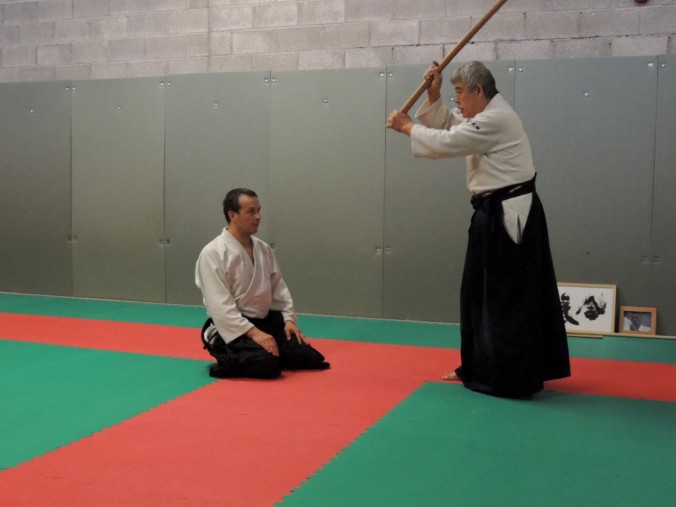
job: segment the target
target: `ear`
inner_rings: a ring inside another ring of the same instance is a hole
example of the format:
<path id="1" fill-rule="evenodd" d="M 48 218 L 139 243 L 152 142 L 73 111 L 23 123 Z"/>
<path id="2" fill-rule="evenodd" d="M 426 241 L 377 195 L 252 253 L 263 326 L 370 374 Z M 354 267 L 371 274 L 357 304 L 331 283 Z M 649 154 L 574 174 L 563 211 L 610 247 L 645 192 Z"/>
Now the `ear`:
<path id="1" fill-rule="evenodd" d="M 484 91 L 482 85 L 478 84 L 476 86 L 478 94 L 482 96 L 485 96 Z"/>

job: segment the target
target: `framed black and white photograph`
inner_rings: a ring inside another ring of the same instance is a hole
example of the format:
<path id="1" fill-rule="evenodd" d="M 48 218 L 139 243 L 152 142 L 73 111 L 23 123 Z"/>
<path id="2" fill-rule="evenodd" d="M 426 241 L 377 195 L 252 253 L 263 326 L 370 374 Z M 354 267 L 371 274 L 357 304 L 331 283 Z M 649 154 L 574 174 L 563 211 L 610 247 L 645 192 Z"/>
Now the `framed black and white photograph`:
<path id="1" fill-rule="evenodd" d="M 614 333 L 616 301 L 616 285 L 592 284 L 558 283 L 558 287 L 563 319 L 565 324 L 566 330 L 569 335 L 602 335 Z"/>
<path id="2" fill-rule="evenodd" d="M 656 308 L 644 307 L 622 306 L 620 309 L 618 325 L 618 333 L 625 334 L 648 335 L 656 335 Z"/>

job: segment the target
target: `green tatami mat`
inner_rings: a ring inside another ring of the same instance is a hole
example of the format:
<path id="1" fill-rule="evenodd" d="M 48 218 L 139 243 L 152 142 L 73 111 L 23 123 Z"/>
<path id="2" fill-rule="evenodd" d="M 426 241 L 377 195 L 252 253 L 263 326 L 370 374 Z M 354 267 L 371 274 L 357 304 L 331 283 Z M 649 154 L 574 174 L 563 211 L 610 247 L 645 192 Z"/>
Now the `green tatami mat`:
<path id="1" fill-rule="evenodd" d="M 201 328 L 206 318 L 206 311 L 201 306 L 187 306 L 153 303 L 99 300 L 79 298 L 0 293 L 0 312 L 48 316 L 82 318 L 195 328 Z M 299 314 L 299 327 L 307 337 L 376 343 L 458 349 L 460 345 L 460 330 L 458 324 L 439 323 Z M 602 339 L 574 337 L 568 339 L 571 357 L 665 363 L 676 364 L 676 340 L 672 340 L 638 337 L 610 336 Z"/>
<path id="2" fill-rule="evenodd" d="M 672 506 L 676 493 L 676 442 L 673 432 L 676 415 L 676 404 L 630 399 L 544 392 L 531 401 L 506 400 L 474 393 L 456 384 L 426 383 L 278 505 L 285 507 L 339 507 L 540 506 Z"/>
<path id="3" fill-rule="evenodd" d="M 0 293 L 0 312 L 34 315 L 83 318 L 186 327 L 201 327 L 206 319 L 205 310 L 201 307 L 186 306 L 151 303 L 101 300 L 93 299 Z"/>
<path id="4" fill-rule="evenodd" d="M 0 387 L 2 404 L 0 419 L 0 470 L 16 466 L 20 463 L 89 435 L 212 382 L 206 371 L 206 362 L 193 360 L 151 356 L 0 340 Z"/>
<path id="5" fill-rule="evenodd" d="M 459 325 L 451 324 L 390 320 L 308 315 L 299 315 L 299 324 L 305 335 L 312 337 L 349 340 L 364 342 L 403 345 L 412 345 L 443 348 L 460 348 L 460 332 Z"/>

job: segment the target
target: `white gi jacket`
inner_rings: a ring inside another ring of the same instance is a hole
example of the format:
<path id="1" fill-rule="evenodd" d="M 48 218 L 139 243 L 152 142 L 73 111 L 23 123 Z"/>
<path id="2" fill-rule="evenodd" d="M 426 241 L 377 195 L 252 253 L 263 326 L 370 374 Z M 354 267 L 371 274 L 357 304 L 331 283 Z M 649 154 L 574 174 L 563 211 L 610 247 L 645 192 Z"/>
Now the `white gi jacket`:
<path id="1" fill-rule="evenodd" d="M 450 111 L 440 98 L 429 106 L 426 101 L 416 112 L 416 117 L 422 124 L 415 124 L 411 131 L 411 146 L 415 156 L 435 159 L 462 156 L 466 156 L 467 166 L 467 188 L 474 194 L 480 194 L 515 184 L 527 182 L 535 176 L 530 143 L 519 117 L 502 95 L 498 93 L 491 100 L 483 111 L 470 119 L 464 119 L 457 107 Z M 505 225 L 512 239 L 516 242 L 525 226 L 533 196 L 528 194 L 504 201 Z"/>
<path id="2" fill-rule="evenodd" d="M 204 304 L 208 314 L 213 320 L 220 335 L 227 344 L 247 332 L 254 325 L 244 317 L 257 318 L 264 318 L 270 310 L 281 311 L 285 320 L 296 322 L 296 316 L 291 295 L 283 279 L 272 248 L 260 239 L 252 237 L 255 263 L 253 262 L 242 245 L 225 228 L 222 233 L 203 248 L 197 260 L 195 272 L 195 283 L 202 292 Z"/>

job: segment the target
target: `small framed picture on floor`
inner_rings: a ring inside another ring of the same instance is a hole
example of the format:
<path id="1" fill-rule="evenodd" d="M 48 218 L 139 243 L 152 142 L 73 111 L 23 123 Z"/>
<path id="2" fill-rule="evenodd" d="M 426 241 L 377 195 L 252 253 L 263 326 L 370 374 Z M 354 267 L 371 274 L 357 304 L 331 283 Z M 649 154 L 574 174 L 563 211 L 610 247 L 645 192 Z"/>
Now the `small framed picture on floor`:
<path id="1" fill-rule="evenodd" d="M 622 334 L 643 335 L 656 335 L 656 308 L 644 307 L 622 306 L 620 309 L 618 327 L 618 333 Z"/>

